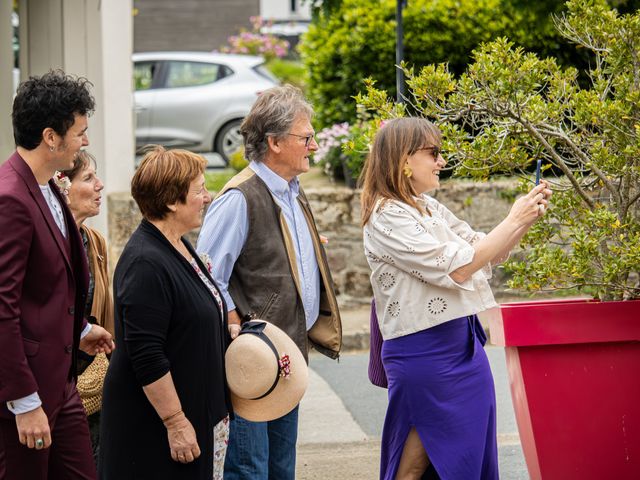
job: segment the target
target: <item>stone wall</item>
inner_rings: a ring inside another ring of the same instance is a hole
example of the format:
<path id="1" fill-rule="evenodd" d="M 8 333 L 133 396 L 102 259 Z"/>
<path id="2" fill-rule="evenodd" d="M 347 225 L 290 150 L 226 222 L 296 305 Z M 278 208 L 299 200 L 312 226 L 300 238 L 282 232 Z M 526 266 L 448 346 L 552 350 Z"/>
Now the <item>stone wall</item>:
<path id="1" fill-rule="evenodd" d="M 342 308 L 368 302 L 371 296 L 371 289 L 369 281 L 369 268 L 363 252 L 360 222 L 360 196 L 358 191 L 342 187 L 328 187 L 305 190 L 311 204 L 316 220 L 319 232 L 329 238 L 329 242 L 325 247 Z M 460 218 L 465 220 L 476 230 L 488 232 L 506 216 L 514 198 L 515 182 L 509 181 L 496 181 L 488 183 L 477 183 L 462 181 L 448 181 L 434 196 Z M 109 198 L 110 263 L 113 268 L 127 240 L 140 221 L 141 216 L 133 199 L 127 194 L 111 194 Z M 495 292 L 500 295 L 504 290 L 504 273 L 499 269 L 494 269 L 494 277 L 491 282 Z M 190 239 L 194 245 L 197 238 L 197 232 L 191 232 Z"/>

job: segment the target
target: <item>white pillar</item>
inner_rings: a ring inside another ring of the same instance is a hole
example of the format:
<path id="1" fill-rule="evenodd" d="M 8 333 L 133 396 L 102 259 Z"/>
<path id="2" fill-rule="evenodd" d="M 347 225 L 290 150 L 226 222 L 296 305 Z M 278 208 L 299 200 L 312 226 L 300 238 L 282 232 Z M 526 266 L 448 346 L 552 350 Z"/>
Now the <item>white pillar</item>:
<path id="1" fill-rule="evenodd" d="M 12 107 L 13 89 L 12 71 L 13 69 L 12 28 L 11 16 L 12 12 L 12 2 L 8 1 L 0 1 L 0 163 L 3 163 L 9 156 L 14 149 L 14 145 L 10 112 Z"/>
<path id="2" fill-rule="evenodd" d="M 130 191 L 130 183 L 134 170 L 135 144 L 133 102 L 133 69 L 132 65 L 133 29 L 132 0 L 120 0 L 116 2 L 102 2 L 110 7 L 103 8 L 102 21 L 103 43 L 103 86 L 104 129 L 106 169 L 107 182 L 106 186 L 107 192 L 115 192 Z"/>
<path id="3" fill-rule="evenodd" d="M 98 160 L 98 173 L 105 185 L 101 214 L 89 221 L 90 225 L 100 230 L 108 238 L 108 197 L 111 193 L 129 191 L 131 178 L 133 174 L 135 149 L 133 114 L 132 67 L 133 21 L 131 0 L 120 0 L 116 2 L 94 1 L 89 2 L 101 6 L 100 10 L 96 8 L 87 20 L 88 32 L 86 45 L 89 59 L 90 73 L 87 77 L 95 84 L 96 112 L 90 123 L 90 149 Z"/>

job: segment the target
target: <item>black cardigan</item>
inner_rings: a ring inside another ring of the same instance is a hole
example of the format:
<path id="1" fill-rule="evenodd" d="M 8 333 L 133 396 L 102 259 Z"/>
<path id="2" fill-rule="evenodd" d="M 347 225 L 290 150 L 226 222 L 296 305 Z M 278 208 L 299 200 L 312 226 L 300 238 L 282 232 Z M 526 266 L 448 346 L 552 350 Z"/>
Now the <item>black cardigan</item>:
<path id="1" fill-rule="evenodd" d="M 105 382 L 101 424 L 100 475 L 103 480 L 135 478 L 182 478 L 189 479 L 212 478 L 213 426 L 231 411 L 230 401 L 224 373 L 224 353 L 229 342 L 225 307 L 222 313 L 212 294 L 186 259 L 178 252 L 155 226 L 144 219 L 126 245 L 116 268 L 114 282 L 116 347 Z M 166 431 L 160 419 L 141 389 L 164 375 L 170 372 L 185 415 L 195 427 L 202 456 L 187 466 L 171 460 Z M 214 285 L 213 280 L 187 240 L 181 239 Z"/>

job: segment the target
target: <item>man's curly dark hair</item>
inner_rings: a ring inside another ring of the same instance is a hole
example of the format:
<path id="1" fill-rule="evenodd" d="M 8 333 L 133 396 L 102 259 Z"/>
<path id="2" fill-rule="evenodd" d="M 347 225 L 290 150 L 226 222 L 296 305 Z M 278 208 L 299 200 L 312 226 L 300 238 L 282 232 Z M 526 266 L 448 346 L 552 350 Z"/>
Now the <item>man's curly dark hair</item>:
<path id="1" fill-rule="evenodd" d="M 33 76 L 19 86 L 13 105 L 12 116 L 15 144 L 28 150 L 32 150 L 38 147 L 42 140 L 42 133 L 45 128 L 50 127 L 60 136 L 64 136 L 75 120 L 75 115 L 90 115 L 94 111 L 95 101 L 89 90 L 89 86 L 93 86 L 86 78 L 70 76 L 59 70 L 54 70 L 39 77 Z"/>

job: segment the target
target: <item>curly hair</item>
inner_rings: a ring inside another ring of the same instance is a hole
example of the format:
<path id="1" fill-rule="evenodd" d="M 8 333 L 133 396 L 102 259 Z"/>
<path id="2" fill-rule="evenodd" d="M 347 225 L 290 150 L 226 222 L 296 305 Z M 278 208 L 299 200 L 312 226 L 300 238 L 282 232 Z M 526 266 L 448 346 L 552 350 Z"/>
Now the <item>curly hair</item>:
<path id="1" fill-rule="evenodd" d="M 55 70 L 38 77 L 32 76 L 20 85 L 13 103 L 12 118 L 15 144 L 28 150 L 32 150 L 38 147 L 42 140 L 42 133 L 45 128 L 52 128 L 59 136 L 64 136 L 75 121 L 75 115 L 90 115 L 94 111 L 95 101 L 89 90 L 89 86 L 94 86 L 86 78 L 70 76 L 59 70 Z"/>

